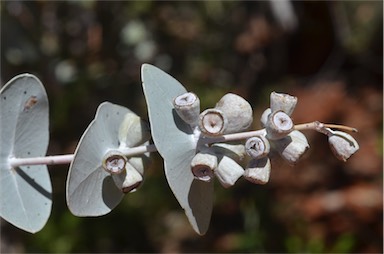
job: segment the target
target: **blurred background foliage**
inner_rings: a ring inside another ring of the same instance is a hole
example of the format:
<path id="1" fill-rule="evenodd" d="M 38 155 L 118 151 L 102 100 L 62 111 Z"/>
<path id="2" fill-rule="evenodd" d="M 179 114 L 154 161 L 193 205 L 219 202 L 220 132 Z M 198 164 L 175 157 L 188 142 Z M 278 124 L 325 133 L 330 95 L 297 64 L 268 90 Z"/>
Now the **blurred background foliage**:
<path id="1" fill-rule="evenodd" d="M 383 252 L 383 195 L 382 191 L 383 127 L 382 107 L 383 83 L 383 1 L 192 1 L 169 2 L 160 1 L 1 1 L 1 84 L 3 85 L 15 75 L 27 72 L 34 74 L 41 79 L 46 88 L 50 102 L 50 121 L 51 139 L 48 154 L 64 154 L 73 152 L 82 133 L 93 118 L 97 107 L 104 100 L 128 107 L 144 118 L 148 120 L 140 77 L 140 66 L 144 63 L 151 63 L 163 69 L 201 97 L 202 109 L 213 106 L 226 92 L 234 92 L 246 98 L 254 109 L 255 119 L 253 128 L 260 127 L 258 119 L 269 103 L 270 91 L 285 92 L 299 97 L 299 102 L 293 117 L 296 123 L 316 120 L 350 125 L 360 130 L 355 136 L 361 146 L 360 151 L 344 164 L 332 156 L 325 137 L 317 133 L 307 132 L 311 148 L 305 157 L 293 168 L 277 158 L 273 160 L 270 182 L 264 186 L 253 185 L 241 178 L 231 190 L 216 186 L 214 209 L 210 228 L 206 235 L 201 237 L 195 234 L 167 185 L 160 156 L 153 153 L 153 162 L 146 174 L 146 179 L 139 191 L 127 195 L 122 203 L 110 214 L 96 218 L 77 218 L 70 213 L 65 204 L 65 182 L 68 166 L 49 166 L 54 190 L 52 215 L 43 230 L 32 236 L 1 220 L 1 252 L 209 252 Z"/>

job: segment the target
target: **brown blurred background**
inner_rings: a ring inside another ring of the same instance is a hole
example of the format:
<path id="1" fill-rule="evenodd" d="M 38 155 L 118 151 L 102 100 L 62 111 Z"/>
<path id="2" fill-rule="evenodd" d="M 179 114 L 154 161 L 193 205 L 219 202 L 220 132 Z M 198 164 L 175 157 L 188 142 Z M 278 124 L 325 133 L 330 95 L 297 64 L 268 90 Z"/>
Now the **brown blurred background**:
<path id="1" fill-rule="evenodd" d="M 316 120 L 353 126 L 360 131 L 354 135 L 360 145 L 360 150 L 345 164 L 333 156 L 323 135 L 313 132 L 306 132 L 311 148 L 294 168 L 277 157 L 273 159 L 270 183 L 260 187 L 241 179 L 229 190 L 216 185 L 214 207 L 210 229 L 204 237 L 195 234 L 167 185 L 160 156 L 155 153 L 143 185 L 137 192 L 127 195 L 121 204 L 110 214 L 96 218 L 77 218 L 68 211 L 65 201 L 65 183 L 68 166 L 49 166 L 54 190 L 52 215 L 43 230 L 33 235 L 22 231 L 1 220 L 1 252 L 279 252 L 336 252 L 383 253 L 383 245 L 383 5 L 382 1 L 322 1 L 316 2 L 284 1 L 201 1 L 194 2 L 116 1 L 110 2 L 88 1 L 1 1 L 1 86 L 17 74 L 28 72 L 34 74 L 41 79 L 46 88 L 50 102 L 50 122 L 51 138 L 48 154 L 64 154 L 73 152 L 82 133 L 93 118 L 97 107 L 104 100 L 128 107 L 147 120 L 146 107 L 140 79 L 140 66 L 144 63 L 151 63 L 163 69 L 201 97 L 202 109 L 213 106 L 225 93 L 234 92 L 246 98 L 254 109 L 254 128 L 260 128 L 259 117 L 269 103 L 269 94 L 273 91 L 284 92 L 299 97 L 299 102 L 293 116 L 296 123 Z"/>

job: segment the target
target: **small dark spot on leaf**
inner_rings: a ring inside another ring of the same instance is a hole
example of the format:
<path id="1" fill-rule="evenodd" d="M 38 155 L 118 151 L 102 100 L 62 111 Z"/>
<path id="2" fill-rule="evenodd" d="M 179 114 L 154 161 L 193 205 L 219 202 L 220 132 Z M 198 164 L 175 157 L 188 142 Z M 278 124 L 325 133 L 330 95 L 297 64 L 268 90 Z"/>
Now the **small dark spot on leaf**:
<path id="1" fill-rule="evenodd" d="M 6 96 L 4 96 L 3 99 L 6 100 Z"/>
<path id="2" fill-rule="evenodd" d="M 24 91 L 24 94 L 27 94 L 27 91 Z"/>

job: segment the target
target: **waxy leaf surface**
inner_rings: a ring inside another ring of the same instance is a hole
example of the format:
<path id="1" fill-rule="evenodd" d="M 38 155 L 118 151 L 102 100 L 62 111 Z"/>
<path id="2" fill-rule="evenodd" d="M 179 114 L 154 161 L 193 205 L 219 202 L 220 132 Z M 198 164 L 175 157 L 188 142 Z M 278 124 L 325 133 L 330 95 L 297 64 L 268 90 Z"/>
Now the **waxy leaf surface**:
<path id="1" fill-rule="evenodd" d="M 23 166 L 12 168 L 9 162 L 9 157 L 20 158 L 24 158 L 45 156 L 49 141 L 49 106 L 46 92 L 43 85 L 35 76 L 28 74 L 22 74 L 15 77 L 6 84 L 0 91 L 1 96 L 0 101 L 0 216 L 15 226 L 28 232 L 34 233 L 42 229 L 50 216 L 52 203 L 52 188 L 49 173 L 45 165 L 37 165 Z"/>
<path id="2" fill-rule="evenodd" d="M 206 183 L 195 179 L 191 171 L 191 162 L 196 152 L 196 147 L 197 141 L 195 136 L 191 127 L 182 120 L 175 111 L 173 104 L 174 98 L 186 92 L 186 90 L 178 81 L 168 74 L 156 67 L 148 64 L 144 64 L 141 71 L 143 84 L 143 88 L 148 108 L 152 137 L 158 151 L 164 160 L 165 173 L 168 183 L 176 198 L 185 212 L 192 226 L 197 233 L 203 234 L 207 231 L 210 221 L 212 211 L 213 195 L 213 182 Z"/>
<path id="3" fill-rule="evenodd" d="M 102 164 L 103 157 L 109 149 L 119 149 L 119 128 L 124 119 L 125 115 L 129 112 L 133 113 L 127 108 L 107 102 L 104 102 L 98 107 L 95 118 L 90 124 L 82 136 L 76 149 L 74 159 L 70 166 L 67 181 L 66 197 L 68 207 L 73 214 L 77 216 L 100 216 L 108 213 L 119 204 L 124 195 L 121 190 L 117 187 L 112 177 L 121 177 L 121 175 L 112 175 L 103 169 Z"/>

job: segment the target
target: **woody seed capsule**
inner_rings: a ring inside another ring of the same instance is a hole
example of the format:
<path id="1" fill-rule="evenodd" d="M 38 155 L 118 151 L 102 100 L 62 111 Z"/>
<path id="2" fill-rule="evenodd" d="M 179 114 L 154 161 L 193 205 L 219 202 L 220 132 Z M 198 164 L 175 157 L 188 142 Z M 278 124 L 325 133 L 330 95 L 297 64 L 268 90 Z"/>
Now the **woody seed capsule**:
<path id="1" fill-rule="evenodd" d="M 248 155 L 255 159 L 258 159 L 267 156 L 270 151 L 270 144 L 268 140 L 264 136 L 260 135 L 262 136 L 257 136 L 247 139 L 247 140 L 245 144 L 245 149 Z"/>
<path id="2" fill-rule="evenodd" d="M 102 165 L 103 169 L 112 174 L 119 174 L 124 170 L 127 163 L 127 158 L 121 152 L 114 150 L 113 150 L 106 153 L 102 161 Z"/>
<path id="3" fill-rule="evenodd" d="M 294 126 L 294 125 L 291 119 L 285 112 L 281 111 L 275 111 L 277 112 L 273 112 L 269 115 L 268 120 L 266 126 L 267 138 L 273 140 L 281 139 L 282 138 L 286 136 L 293 130 Z"/>
<path id="4" fill-rule="evenodd" d="M 296 106 L 297 102 L 297 97 L 292 96 L 287 94 L 272 92 L 270 95 L 270 103 L 271 111 L 273 112 L 278 111 L 282 111 L 286 113 L 286 114 L 290 116 L 294 110 Z"/>
<path id="5" fill-rule="evenodd" d="M 267 108 L 262 114 L 261 118 L 260 119 L 261 125 L 264 129 L 265 128 L 267 124 L 268 118 L 272 111 L 271 112 L 271 108 Z"/>
<path id="6" fill-rule="evenodd" d="M 251 126 L 253 119 L 253 111 L 251 105 L 242 97 L 232 93 L 228 93 L 221 98 L 216 104 L 215 108 L 221 111 L 225 115 L 227 123 L 223 125 L 225 127 L 223 131 L 224 134 L 239 132 L 247 130 Z"/>
<path id="7" fill-rule="evenodd" d="M 150 139 L 150 132 L 148 127 L 146 123 L 142 121 L 140 117 L 133 113 L 130 112 L 125 115 L 122 123 L 119 128 L 118 134 L 118 138 L 120 143 L 120 147 L 133 147 L 139 144 L 142 144 Z"/>
<path id="8" fill-rule="evenodd" d="M 182 120 L 194 127 L 195 126 L 196 126 L 199 118 L 200 110 L 200 101 L 197 95 L 191 92 L 189 92 L 181 95 L 175 98 L 173 102 L 175 109 L 175 110 Z"/>
<path id="9" fill-rule="evenodd" d="M 244 171 L 244 170 L 239 164 L 229 157 L 227 156 L 223 156 L 214 172 L 216 177 L 224 188 L 228 188 L 234 185 L 237 180 L 243 175 Z"/>
<path id="10" fill-rule="evenodd" d="M 224 134 L 224 131 L 228 122 L 227 118 L 226 117 L 221 110 L 215 109 L 207 109 L 200 114 L 199 119 L 199 127 L 202 133 L 206 135 L 213 136 Z"/>
<path id="11" fill-rule="evenodd" d="M 125 170 L 120 174 L 114 175 L 112 175 L 113 180 L 118 189 L 120 189 L 123 193 L 127 193 L 135 191 L 141 184 L 143 180 L 143 178 L 142 174 L 135 169 L 130 163 L 127 163 L 126 166 Z"/>
<path id="12" fill-rule="evenodd" d="M 274 145 L 276 149 L 280 154 L 283 158 L 291 164 L 295 164 L 309 148 L 309 145 L 307 140 L 305 136 L 302 132 L 295 130 L 294 130 L 285 137 L 276 141 L 273 142 Z"/>
<path id="13" fill-rule="evenodd" d="M 142 183 L 143 179 L 142 175 L 131 165 L 128 163 L 127 162 L 126 169 L 126 176 L 122 185 L 122 189 L 123 193 L 127 193 L 135 191 L 140 185 Z"/>
<path id="14" fill-rule="evenodd" d="M 209 182 L 212 180 L 214 173 L 213 173 L 217 166 L 217 158 L 215 154 L 206 152 L 201 152 L 196 154 L 192 160 L 191 164 L 191 168 L 192 172 L 196 179 L 207 182 Z"/>
<path id="15" fill-rule="evenodd" d="M 340 131 L 333 131 L 329 129 L 329 135 L 328 140 L 332 151 L 336 157 L 340 160 L 345 161 L 352 155 L 357 151 L 359 150 L 359 146 L 356 140 L 350 135 L 344 132 Z"/>
<path id="16" fill-rule="evenodd" d="M 248 164 L 245 170 L 243 175 L 245 179 L 255 184 L 265 184 L 269 181 L 270 175 L 271 165 L 270 160 L 267 156 L 263 158 L 259 159 L 252 159 Z"/>
<path id="17" fill-rule="evenodd" d="M 246 153 L 245 150 L 245 146 L 241 144 L 237 144 L 219 143 L 215 143 L 211 145 L 210 149 L 216 154 L 220 156 L 222 156 L 224 155 L 229 157 L 236 161 L 241 160 L 245 157 Z"/>

